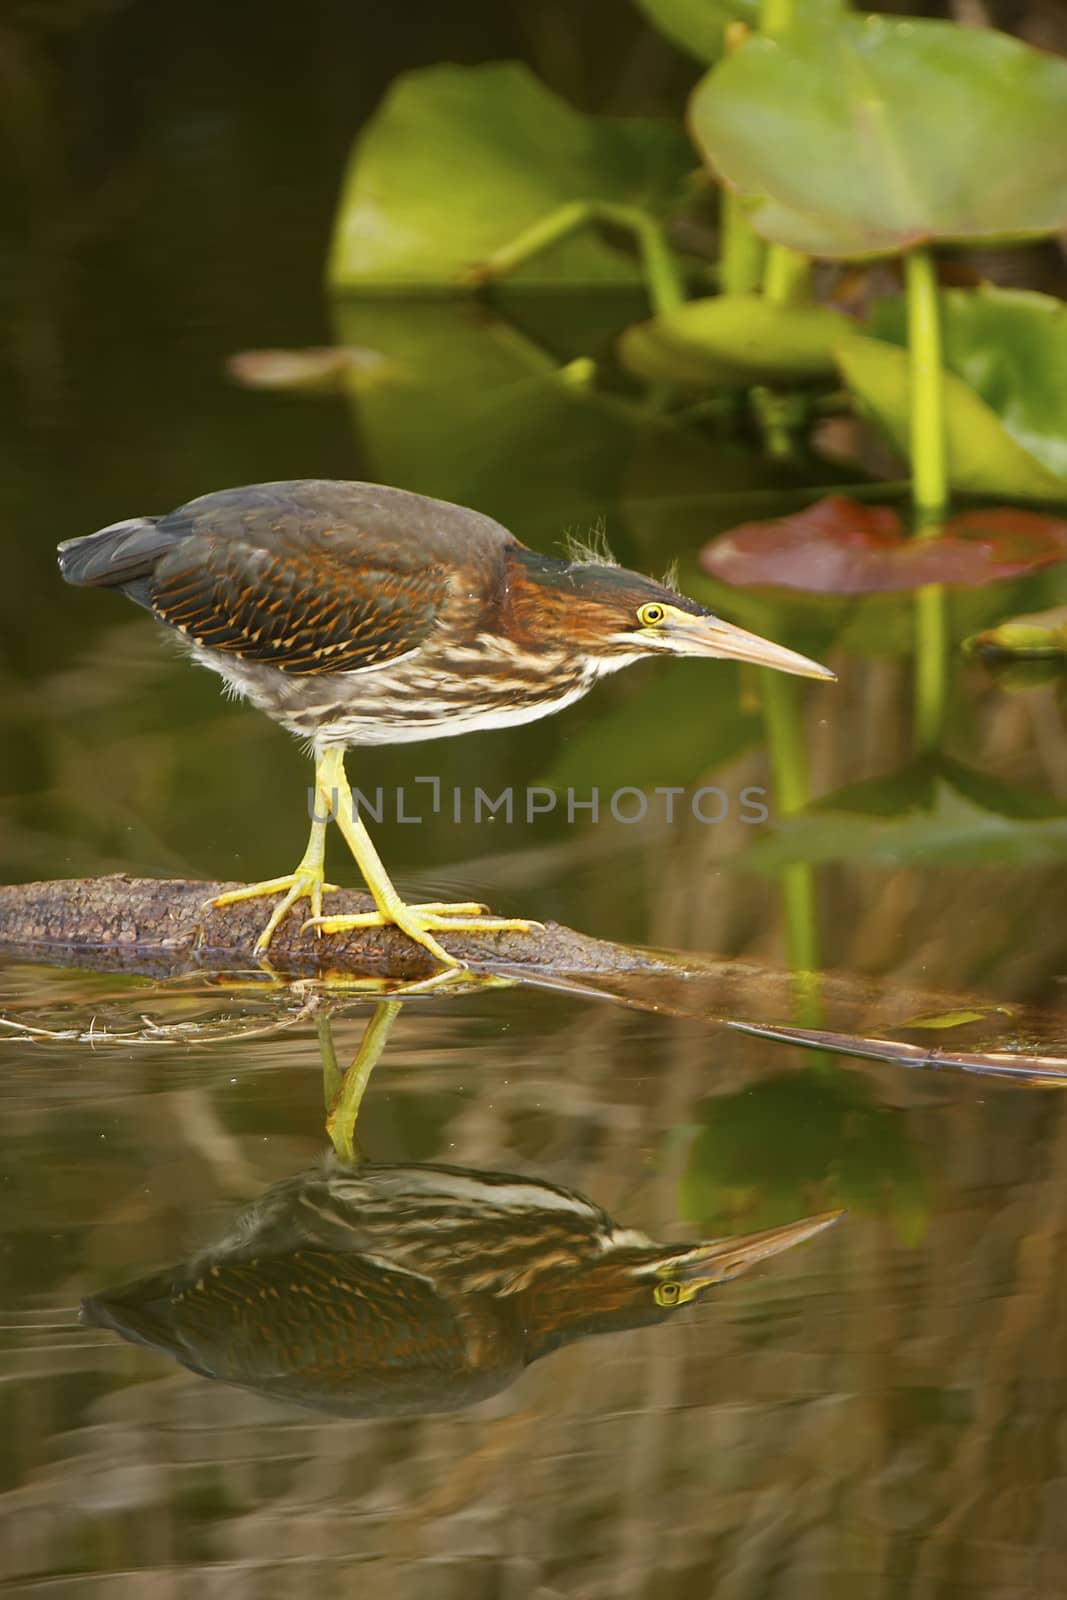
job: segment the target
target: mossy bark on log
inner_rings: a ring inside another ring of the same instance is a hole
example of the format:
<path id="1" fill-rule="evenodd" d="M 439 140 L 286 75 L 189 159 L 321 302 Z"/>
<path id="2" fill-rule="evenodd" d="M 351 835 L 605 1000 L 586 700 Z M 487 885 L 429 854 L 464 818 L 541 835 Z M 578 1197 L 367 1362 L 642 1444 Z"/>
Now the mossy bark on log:
<path id="1" fill-rule="evenodd" d="M 242 884 L 150 879 L 113 875 L 93 879 L 51 881 L 0 887 L 0 954 L 21 959 L 161 976 L 196 969 L 233 970 L 261 964 L 252 950 L 272 902 L 262 898 L 215 908 L 206 902 Z M 452 933 L 442 936 L 449 951 L 477 973 L 507 968 L 530 971 L 579 974 L 652 973 L 672 970 L 670 959 L 589 937 L 552 922 L 526 932 Z M 270 948 L 270 965 L 280 973 L 300 977 L 333 973 L 409 981 L 425 978 L 438 969 L 432 957 L 395 928 L 370 928 L 323 936 L 299 931 L 308 911 L 299 905 L 281 922 Z M 362 913 L 375 909 L 368 894 L 343 890 L 326 897 L 330 914 Z"/>

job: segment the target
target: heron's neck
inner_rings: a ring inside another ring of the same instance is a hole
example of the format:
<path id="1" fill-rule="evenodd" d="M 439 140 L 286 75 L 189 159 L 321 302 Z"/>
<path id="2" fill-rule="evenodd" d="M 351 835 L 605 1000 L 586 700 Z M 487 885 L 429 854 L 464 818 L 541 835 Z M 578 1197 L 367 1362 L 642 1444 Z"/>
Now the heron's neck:
<path id="1" fill-rule="evenodd" d="M 595 637 L 604 630 L 604 603 L 598 597 L 605 569 L 591 563 L 577 563 L 549 556 L 518 546 L 507 550 L 504 592 L 501 605 L 501 619 L 505 633 L 521 647 L 581 657 L 591 677 L 614 671 L 639 657 L 584 649 L 578 641 Z"/>
<path id="2" fill-rule="evenodd" d="M 594 1266 L 579 1273 L 551 1273 L 541 1276 L 520 1296 L 518 1309 L 527 1362 L 533 1361 L 578 1338 L 621 1331 L 662 1321 L 664 1316 L 649 1294 L 647 1302 L 636 1302 L 631 1289 L 619 1282 L 610 1268 L 601 1274 Z"/>

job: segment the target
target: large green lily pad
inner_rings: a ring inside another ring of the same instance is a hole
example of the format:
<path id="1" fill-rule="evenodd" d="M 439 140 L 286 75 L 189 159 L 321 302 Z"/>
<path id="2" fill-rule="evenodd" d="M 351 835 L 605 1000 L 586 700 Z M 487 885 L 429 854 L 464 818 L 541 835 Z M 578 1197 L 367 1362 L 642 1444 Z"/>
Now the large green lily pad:
<path id="1" fill-rule="evenodd" d="M 463 289 L 465 274 L 563 204 L 594 200 L 661 210 L 680 192 L 693 155 L 679 129 L 652 119 L 595 119 L 582 115 L 545 87 L 523 64 L 496 63 L 479 67 L 437 66 L 400 77 L 354 148 L 345 177 L 329 256 L 328 279 L 334 288 L 434 291 Z M 509 280 L 532 285 L 632 284 L 641 277 L 636 254 L 587 229 L 536 253 Z"/>
<path id="2" fill-rule="evenodd" d="M 932 239 L 970 240 L 1046 234 L 1067 226 L 1067 63 L 991 30 L 970 30 L 946 23 L 848 15 L 831 24 L 795 28 L 777 39 L 753 36 L 701 80 L 690 102 L 690 122 L 697 145 L 725 181 L 754 202 L 749 220 L 763 237 L 817 256 L 841 258 L 900 251 Z"/>
<path id="3" fill-rule="evenodd" d="M 833 349 L 852 329 L 844 315 L 814 303 L 779 306 L 760 294 L 734 294 L 693 300 L 627 330 L 619 342 L 620 359 L 629 370 L 647 380 L 697 388 L 765 382 L 799 382 L 833 378 L 835 371 Z"/>

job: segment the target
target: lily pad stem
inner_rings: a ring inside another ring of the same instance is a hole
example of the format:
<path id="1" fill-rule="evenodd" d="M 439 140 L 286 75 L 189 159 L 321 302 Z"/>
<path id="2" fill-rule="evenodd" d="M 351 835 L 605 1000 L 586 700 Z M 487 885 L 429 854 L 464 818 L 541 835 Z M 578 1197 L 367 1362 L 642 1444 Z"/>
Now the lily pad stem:
<path id="1" fill-rule="evenodd" d="M 916 249 L 906 256 L 906 281 L 911 390 L 910 445 L 914 505 L 928 536 L 938 530 L 929 526 L 944 515 L 948 500 L 940 323 L 936 267 L 929 249 Z M 925 532 L 920 525 L 919 537 Z"/>
<path id="2" fill-rule="evenodd" d="M 752 228 L 740 199 L 733 191 L 723 188 L 720 201 L 720 242 L 719 285 L 722 293 L 727 295 L 750 294 L 759 289 L 764 277 L 765 244 Z"/>
<path id="3" fill-rule="evenodd" d="M 782 817 L 801 810 L 808 802 L 808 776 L 801 707 L 796 684 L 784 675 L 765 670 L 762 676 L 762 703 L 777 806 Z M 815 1025 L 820 1013 L 817 974 L 820 963 L 814 871 L 806 862 L 785 867 L 780 876 L 789 964 L 797 974 L 798 1013 L 808 1025 Z M 763 278 L 764 296 L 775 305 L 794 305 L 810 297 L 812 268 L 809 258 L 782 245 L 773 245 L 767 250 Z M 774 427 L 776 395 L 766 390 L 763 395 L 753 394 L 771 456 L 786 456 L 793 451 L 788 426 L 780 414 Z M 794 0 L 761 0 L 760 31 L 770 36 L 785 31 L 794 20 Z"/>
<path id="4" fill-rule="evenodd" d="M 765 669 L 760 675 L 762 708 L 773 780 L 776 808 L 783 818 L 802 810 L 808 802 L 809 789 L 803 720 L 794 682 L 783 674 Z M 820 963 L 814 872 L 809 863 L 797 863 L 783 868 L 780 877 L 789 965 L 799 974 L 817 973 Z M 801 1002 L 800 1011 L 810 1025 L 818 1013 L 816 989 L 797 991 Z"/>
<path id="5" fill-rule="evenodd" d="M 916 515 L 916 538 L 932 537 L 938 534 L 948 501 L 940 319 L 936 267 L 929 249 L 918 249 L 906 256 L 906 284 L 910 370 L 910 448 L 913 504 Z M 930 751 L 939 745 L 944 727 L 947 696 L 947 625 L 944 589 L 930 585 L 919 590 L 916 598 L 915 737 L 919 751 Z"/>
<path id="6" fill-rule="evenodd" d="M 599 201 L 578 201 L 565 204 L 550 212 L 499 249 L 466 275 L 475 283 L 486 282 L 509 273 L 536 254 L 567 237 L 586 228 L 605 225 L 631 233 L 638 247 L 652 311 L 658 316 L 674 310 L 686 300 L 685 285 L 661 225 L 652 215 L 639 207 Z"/>
<path id="7" fill-rule="evenodd" d="M 783 33 L 791 26 L 795 19 L 796 7 L 796 0 L 761 0 L 759 16 L 760 32 L 769 36 Z"/>
<path id="8" fill-rule="evenodd" d="M 764 273 L 763 287 L 765 296 L 771 303 L 781 306 L 788 306 L 803 303 L 811 298 L 812 263 L 809 257 L 782 245 L 772 245 L 768 250 Z"/>

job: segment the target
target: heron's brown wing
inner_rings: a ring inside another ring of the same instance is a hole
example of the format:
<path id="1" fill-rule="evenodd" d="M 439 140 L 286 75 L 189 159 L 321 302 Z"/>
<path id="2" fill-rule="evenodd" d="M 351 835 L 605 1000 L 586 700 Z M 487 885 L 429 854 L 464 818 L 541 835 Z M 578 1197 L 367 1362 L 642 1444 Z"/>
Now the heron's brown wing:
<path id="1" fill-rule="evenodd" d="M 158 615 L 203 645 L 295 674 L 348 671 L 384 665 L 418 646 L 431 631 L 447 597 L 451 573 L 461 574 L 467 601 L 491 603 L 501 580 L 502 550 L 518 542 L 500 523 L 465 508 L 386 486 L 329 480 L 294 480 L 217 492 L 196 499 L 157 522 L 153 535 L 174 541 L 146 581 L 144 598 Z"/>
<path id="2" fill-rule="evenodd" d="M 427 1279 L 371 1258 L 314 1250 L 298 1250 L 280 1256 L 218 1261 L 202 1270 L 155 1274 L 85 1300 L 82 1320 L 114 1328 L 126 1338 L 163 1351 L 204 1375 L 247 1384 L 286 1377 L 307 1387 L 357 1381 L 361 1373 L 408 1367 L 460 1370 L 469 1363 L 466 1344 L 453 1309 Z"/>
<path id="3" fill-rule="evenodd" d="M 419 646 L 432 630 L 448 589 L 448 573 L 438 561 L 413 559 L 413 551 L 391 553 L 375 539 L 363 551 L 348 531 L 310 528 L 290 531 L 260 542 L 246 534 L 228 538 L 195 533 L 180 540 L 155 570 L 147 588 L 153 612 L 200 645 L 297 675 L 357 670 L 383 665 Z"/>

